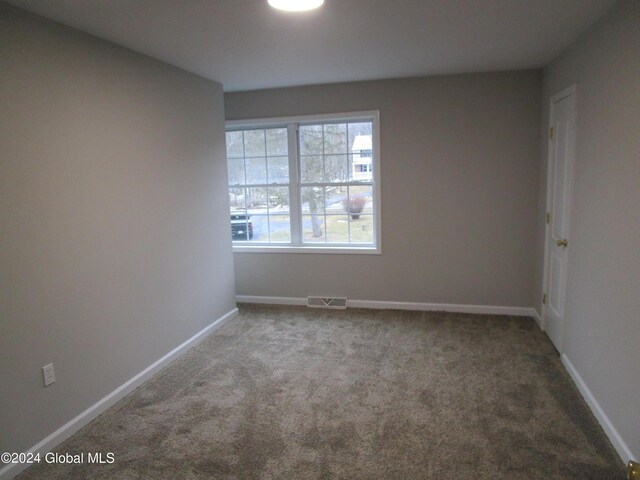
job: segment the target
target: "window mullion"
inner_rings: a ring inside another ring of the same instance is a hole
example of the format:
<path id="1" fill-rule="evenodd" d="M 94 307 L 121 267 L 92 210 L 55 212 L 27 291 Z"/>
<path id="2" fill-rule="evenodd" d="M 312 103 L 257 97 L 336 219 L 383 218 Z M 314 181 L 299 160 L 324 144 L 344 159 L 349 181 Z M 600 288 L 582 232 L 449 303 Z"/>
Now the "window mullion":
<path id="1" fill-rule="evenodd" d="M 296 123 L 287 125 L 289 172 L 290 220 L 292 245 L 300 245 L 302 242 L 302 212 L 300 190 L 299 156 L 298 151 L 298 127 Z"/>

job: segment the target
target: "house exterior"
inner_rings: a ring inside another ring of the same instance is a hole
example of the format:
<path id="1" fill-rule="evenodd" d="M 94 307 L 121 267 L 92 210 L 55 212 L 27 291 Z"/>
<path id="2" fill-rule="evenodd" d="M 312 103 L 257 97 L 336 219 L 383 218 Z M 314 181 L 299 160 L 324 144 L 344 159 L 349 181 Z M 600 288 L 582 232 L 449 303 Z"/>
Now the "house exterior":
<path id="1" fill-rule="evenodd" d="M 372 180 L 372 135 L 357 135 L 354 139 L 351 149 L 352 153 L 351 172 L 353 180 L 368 181 Z"/>

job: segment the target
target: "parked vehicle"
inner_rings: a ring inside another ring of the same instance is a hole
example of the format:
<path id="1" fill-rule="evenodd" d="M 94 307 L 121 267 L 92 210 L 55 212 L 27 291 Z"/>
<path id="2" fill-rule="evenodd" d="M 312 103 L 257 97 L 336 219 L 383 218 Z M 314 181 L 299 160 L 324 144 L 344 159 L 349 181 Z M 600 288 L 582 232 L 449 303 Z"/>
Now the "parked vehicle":
<path id="1" fill-rule="evenodd" d="M 243 213 L 231 213 L 232 240 L 249 240 L 253 239 L 253 227 L 252 223 L 250 219 L 250 215 Z"/>

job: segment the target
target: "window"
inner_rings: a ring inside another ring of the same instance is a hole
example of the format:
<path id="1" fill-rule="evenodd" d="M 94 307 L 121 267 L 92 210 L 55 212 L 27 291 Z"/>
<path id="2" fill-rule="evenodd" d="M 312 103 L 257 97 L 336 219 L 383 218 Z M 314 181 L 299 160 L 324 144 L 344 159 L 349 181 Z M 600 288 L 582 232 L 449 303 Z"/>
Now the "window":
<path id="1" fill-rule="evenodd" d="M 232 237 L 234 241 L 254 241 L 264 243 L 291 243 L 289 196 L 290 189 L 287 128 L 271 128 L 227 132 L 227 156 L 229 183 L 229 196 L 231 211 Z"/>
<path id="2" fill-rule="evenodd" d="M 226 138 L 229 185 L 230 214 L 234 251 L 315 251 L 359 253 L 376 253 L 380 251 L 379 236 L 379 197 L 378 112 L 368 112 L 355 114 L 233 122 L 227 124 Z"/>

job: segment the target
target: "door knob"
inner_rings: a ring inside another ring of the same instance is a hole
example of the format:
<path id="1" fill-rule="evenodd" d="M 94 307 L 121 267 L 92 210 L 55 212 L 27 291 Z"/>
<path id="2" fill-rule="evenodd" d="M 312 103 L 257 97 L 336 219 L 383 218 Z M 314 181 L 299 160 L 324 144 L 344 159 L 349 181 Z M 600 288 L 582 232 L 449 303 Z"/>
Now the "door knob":
<path id="1" fill-rule="evenodd" d="M 564 239 L 560 240 L 556 240 L 556 242 L 557 246 L 566 248 L 568 245 L 568 241 L 567 239 Z"/>

